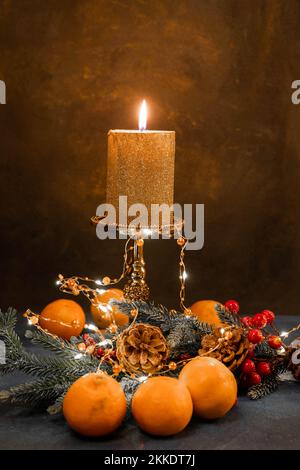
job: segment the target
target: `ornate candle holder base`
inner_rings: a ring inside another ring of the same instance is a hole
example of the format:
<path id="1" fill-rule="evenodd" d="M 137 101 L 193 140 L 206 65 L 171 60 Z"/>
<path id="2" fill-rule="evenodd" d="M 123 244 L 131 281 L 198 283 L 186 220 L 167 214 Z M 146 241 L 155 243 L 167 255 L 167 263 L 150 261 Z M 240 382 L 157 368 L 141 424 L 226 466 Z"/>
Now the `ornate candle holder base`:
<path id="1" fill-rule="evenodd" d="M 102 223 L 106 227 L 117 231 L 130 237 L 133 243 L 131 250 L 133 253 L 123 272 L 129 279 L 123 289 L 125 299 L 131 301 L 147 301 L 150 296 L 150 290 L 146 282 L 146 273 L 144 255 L 143 256 L 144 239 L 148 238 L 150 234 L 159 236 L 169 234 L 168 238 L 173 238 L 175 234 L 181 232 L 183 225 L 183 220 L 177 220 L 173 219 L 172 223 L 167 225 L 153 226 L 138 226 L 137 228 L 133 228 L 129 225 L 122 226 L 118 224 L 106 226 L 105 221 L 105 217 L 93 216 L 91 219 L 91 223 L 95 226 Z"/>
<path id="2" fill-rule="evenodd" d="M 130 278 L 126 285 L 124 286 L 123 290 L 125 299 L 131 301 L 148 301 L 150 294 L 150 290 L 145 280 L 146 276 L 145 263 L 143 255 L 143 251 L 144 239 L 134 239 L 133 252 L 133 259 L 129 269 L 130 269 Z"/>
<path id="3" fill-rule="evenodd" d="M 132 227 L 116 226 L 107 228 L 122 231 L 123 239 L 125 233 L 127 238 L 125 245 L 123 268 L 121 275 L 117 278 L 111 278 L 105 275 L 102 280 L 96 280 L 83 276 L 74 276 L 67 278 L 60 274 L 57 281 L 60 290 L 77 296 L 81 293 L 87 297 L 94 308 L 101 308 L 101 301 L 99 301 L 99 297 L 103 292 L 100 286 L 107 288 L 116 285 L 123 280 L 127 280 L 123 290 L 125 299 L 130 302 L 135 301 L 140 301 L 147 302 L 150 296 L 150 291 L 146 281 L 146 275 L 145 262 L 143 252 L 144 240 L 150 236 L 157 239 L 161 233 L 163 238 L 177 238 L 177 244 L 180 248 L 179 263 L 180 294 L 179 298 L 180 302 L 180 307 L 186 314 L 189 310 L 185 307 L 185 283 L 186 275 L 184 259 L 184 253 L 188 240 L 181 235 L 184 222 L 183 220 L 173 220 L 174 223 L 167 226 L 153 227 L 140 227 L 132 231 Z M 113 309 L 109 304 L 103 306 L 108 315 L 111 315 L 111 321 L 115 324 Z M 94 217 L 90 220 L 95 225 L 102 223 L 106 226 L 104 218 Z M 91 288 L 92 283 L 95 287 Z"/>

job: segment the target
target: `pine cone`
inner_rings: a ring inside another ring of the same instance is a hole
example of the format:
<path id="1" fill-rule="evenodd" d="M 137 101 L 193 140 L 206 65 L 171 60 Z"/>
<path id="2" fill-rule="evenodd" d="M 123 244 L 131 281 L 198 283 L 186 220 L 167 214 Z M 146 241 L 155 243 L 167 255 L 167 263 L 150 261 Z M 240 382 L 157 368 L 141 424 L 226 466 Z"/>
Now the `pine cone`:
<path id="1" fill-rule="evenodd" d="M 201 345 L 201 349 L 199 349 L 198 354 L 216 358 L 223 363 L 231 370 L 233 370 L 240 366 L 244 360 L 248 352 L 250 345 L 248 338 L 244 334 L 243 328 L 232 326 L 233 327 L 219 328 L 215 328 L 212 334 L 206 335 L 202 338 Z M 210 351 L 215 348 L 216 350 Z"/>
<path id="2" fill-rule="evenodd" d="M 157 371 L 164 362 L 168 356 L 168 350 L 165 338 L 159 328 L 148 324 L 137 323 L 123 332 L 119 337 L 117 341 L 117 357 L 120 362 L 128 373 L 134 373 L 143 372 L 148 374 Z"/>

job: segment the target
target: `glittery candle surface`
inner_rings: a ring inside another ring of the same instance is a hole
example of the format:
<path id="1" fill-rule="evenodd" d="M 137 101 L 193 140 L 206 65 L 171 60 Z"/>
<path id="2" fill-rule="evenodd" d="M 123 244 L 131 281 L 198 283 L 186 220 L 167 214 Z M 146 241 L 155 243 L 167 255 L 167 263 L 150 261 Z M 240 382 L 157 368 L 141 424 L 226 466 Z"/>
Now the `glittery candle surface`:
<path id="1" fill-rule="evenodd" d="M 175 139 L 175 131 L 141 131 L 111 130 L 108 134 L 107 199 L 107 203 L 113 204 L 117 209 L 120 194 L 128 196 L 128 207 L 133 204 L 140 203 L 146 205 L 149 212 L 151 204 L 173 204 L 174 188 Z"/>

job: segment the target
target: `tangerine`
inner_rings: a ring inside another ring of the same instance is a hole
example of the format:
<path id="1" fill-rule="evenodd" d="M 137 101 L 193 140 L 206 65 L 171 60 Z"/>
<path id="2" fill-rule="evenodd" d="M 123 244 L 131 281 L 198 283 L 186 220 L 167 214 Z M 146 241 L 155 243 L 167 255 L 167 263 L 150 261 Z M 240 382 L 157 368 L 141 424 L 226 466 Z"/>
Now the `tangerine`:
<path id="1" fill-rule="evenodd" d="M 203 322 L 220 327 L 222 324 L 217 313 L 216 308 L 215 310 L 216 305 L 222 306 L 221 302 L 210 300 L 202 300 L 194 303 L 190 308 L 192 314 L 196 316 L 199 321 Z"/>
<path id="2" fill-rule="evenodd" d="M 135 419 L 142 430 L 153 435 L 164 436 L 168 436 L 178 433 L 184 429 L 190 421 L 193 410 L 192 400 L 189 392 L 184 383 L 174 378 L 160 376 L 151 378 L 139 386 L 132 399 L 132 412 Z"/>
<path id="3" fill-rule="evenodd" d="M 42 311 L 39 317 L 39 323 L 42 328 L 55 335 L 68 340 L 73 336 L 79 336 L 83 329 L 85 324 L 85 314 L 81 306 L 73 300 L 65 299 L 58 299 L 48 304 Z"/>
<path id="4" fill-rule="evenodd" d="M 119 310 L 117 306 L 113 305 L 107 305 L 113 300 L 124 301 L 124 296 L 122 290 L 115 288 L 104 290 L 96 297 L 96 304 L 91 303 L 91 312 L 93 316 L 94 321 L 97 326 L 102 329 L 107 328 L 111 325 L 112 321 L 114 320 L 118 326 L 124 326 L 128 324 L 128 316 Z"/>
<path id="5" fill-rule="evenodd" d="M 222 363 L 215 358 L 207 357 L 196 357 L 186 364 L 181 371 L 179 376 L 179 380 L 186 385 L 190 392 L 193 401 L 194 413 L 200 417 L 207 419 L 213 419 L 222 417 L 231 409 L 236 402 L 237 398 L 237 382 L 232 372 Z"/>
<path id="6" fill-rule="evenodd" d="M 66 394 L 63 403 L 63 413 L 66 420 L 71 428 L 82 435 L 98 437 L 109 434 L 116 430 L 121 424 L 126 414 L 126 408 L 127 408 L 125 395 L 121 386 L 117 381 L 108 375 L 96 373 L 90 373 L 80 378 L 73 383 Z"/>

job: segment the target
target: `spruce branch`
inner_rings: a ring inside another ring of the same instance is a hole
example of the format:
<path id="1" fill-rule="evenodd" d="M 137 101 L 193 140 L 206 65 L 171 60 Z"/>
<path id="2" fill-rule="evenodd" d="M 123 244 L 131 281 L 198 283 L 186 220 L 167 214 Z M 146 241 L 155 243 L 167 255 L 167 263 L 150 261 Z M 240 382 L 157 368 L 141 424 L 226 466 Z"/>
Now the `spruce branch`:
<path id="1" fill-rule="evenodd" d="M 252 399 L 258 399 L 270 394 L 276 390 L 278 386 L 279 382 L 279 375 L 287 371 L 288 363 L 288 358 L 284 356 L 274 360 L 272 370 L 272 374 L 269 376 L 263 377 L 261 383 L 257 385 L 250 387 L 247 393 L 247 396 Z"/>
<path id="2" fill-rule="evenodd" d="M 48 406 L 47 410 L 48 414 L 52 415 L 59 414 L 62 410 L 64 397 L 65 397 L 67 390 L 65 390 L 55 401 L 52 405 Z"/>
<path id="3" fill-rule="evenodd" d="M 114 304 L 118 306 L 118 309 L 125 314 L 130 315 L 130 312 L 135 308 L 138 312 L 137 321 L 139 322 L 153 324 L 151 325 L 160 327 L 163 332 L 168 332 L 171 328 L 175 317 L 175 313 L 169 312 L 167 308 L 161 305 L 155 306 L 153 302 L 149 303 L 140 301 L 134 301 L 132 302 L 114 302 Z"/>
<path id="4" fill-rule="evenodd" d="M 34 382 L 30 382 L 18 385 L 6 391 L 0 392 L 0 401 L 9 400 L 14 403 L 20 403 L 36 405 L 42 402 L 52 402 L 63 396 L 66 391 L 73 382 L 85 374 L 96 371 L 99 367 L 99 360 L 93 356 L 86 354 L 79 354 L 77 348 L 71 343 L 49 335 L 41 331 L 37 330 L 30 332 L 30 338 L 34 344 L 38 344 L 55 353 L 49 356 L 40 356 L 27 351 L 23 346 L 20 338 L 17 334 L 14 329 L 16 317 L 16 311 L 11 309 L 5 314 L 1 314 L 0 323 L 0 338 L 4 341 L 6 348 L 5 364 L 0 364 L 0 374 L 11 373 L 17 370 L 38 378 Z M 110 374 L 112 373 L 111 365 L 107 363 L 102 363 L 100 369 Z"/>
<path id="5" fill-rule="evenodd" d="M 4 339 L 7 351 L 6 363 L 0 366 L 0 373 L 13 372 L 15 369 L 31 375 L 51 379 L 56 377 L 56 381 L 60 383 L 69 380 L 74 380 L 87 373 L 96 371 L 99 365 L 99 361 L 94 357 L 87 354 L 82 355 L 79 359 L 75 358 L 78 354 L 78 350 L 74 347 L 71 354 L 71 349 L 68 350 L 67 357 L 59 356 L 38 356 L 24 349 L 18 336 L 14 331 L 6 331 L 4 335 L 0 330 L 0 334 Z M 65 345 L 57 340 L 57 346 L 61 343 L 61 349 L 65 352 Z M 103 369 L 108 370 L 108 365 L 103 363 Z M 57 348 L 56 353 L 60 352 Z"/>
<path id="6" fill-rule="evenodd" d="M 247 395 L 250 399 L 254 400 L 259 399 L 274 392 L 277 389 L 278 385 L 278 379 L 276 374 L 267 377 L 263 379 L 261 383 L 253 386 L 248 389 Z"/>
<path id="7" fill-rule="evenodd" d="M 227 324 L 244 328 L 245 326 L 242 322 L 239 316 L 235 314 L 233 314 L 227 309 L 223 306 L 218 304 L 215 305 L 215 310 L 216 310 L 220 320 L 223 323 L 227 323 Z"/>
<path id="8" fill-rule="evenodd" d="M 0 392 L 0 401 L 8 401 L 12 403 L 21 403 L 25 405 L 36 406 L 56 400 L 60 396 L 68 389 L 71 383 L 66 381 L 64 384 L 58 382 L 54 379 L 38 379 L 38 380 L 31 382 L 21 384 L 11 387 L 9 390 Z"/>
<path id="9" fill-rule="evenodd" d="M 267 342 L 263 341 L 263 342 L 256 344 L 255 348 L 254 349 L 255 356 L 263 358 L 272 358 L 276 356 L 277 354 L 277 352 L 269 346 Z"/>
<path id="10" fill-rule="evenodd" d="M 11 307 L 6 311 L 8 312 L 2 312 L 0 308 L 0 330 L 13 330 L 15 327 L 17 319 L 17 311 Z"/>
<path id="11" fill-rule="evenodd" d="M 41 346 L 45 349 L 49 350 L 56 353 L 58 355 L 64 357 L 74 357 L 74 354 L 78 353 L 76 346 L 70 342 L 60 338 L 48 334 L 41 330 L 35 329 L 37 330 L 31 331 L 25 335 L 30 338 L 33 344 Z"/>

